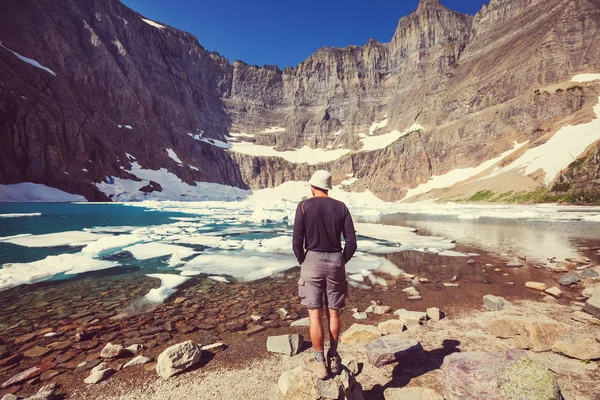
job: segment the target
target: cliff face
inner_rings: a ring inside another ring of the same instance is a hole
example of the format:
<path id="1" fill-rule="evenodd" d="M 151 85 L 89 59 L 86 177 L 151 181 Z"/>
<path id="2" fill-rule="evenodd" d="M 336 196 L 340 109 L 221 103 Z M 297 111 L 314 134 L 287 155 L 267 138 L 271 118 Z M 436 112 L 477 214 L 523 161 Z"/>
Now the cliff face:
<path id="1" fill-rule="evenodd" d="M 600 72 L 600 0 L 494 0 L 474 16 L 452 12 L 435 0 L 422 0 L 416 12 L 401 18 L 390 44 L 371 40 L 361 47 L 322 48 L 295 68 L 257 67 L 238 61 L 233 63 L 203 49 L 192 35 L 149 21 L 116 0 L 56 1 L 29 0 L 9 3 L 0 17 L 0 38 L 6 47 L 51 69 L 56 75 L 27 64 L 5 49 L 0 50 L 0 134 L 3 138 L 0 183 L 40 182 L 96 200 L 106 198 L 94 185 L 109 176 L 139 181 L 131 169 L 131 154 L 144 169 L 165 168 L 190 185 L 200 180 L 243 187 L 260 188 L 306 178 L 317 168 L 330 168 L 338 181 L 351 174 L 360 179 L 352 189 L 369 189 L 388 201 L 404 197 L 407 190 L 454 169 L 476 166 L 512 148 L 514 141 L 534 143 L 572 115 L 589 112 L 598 99 L 593 85 L 576 90 L 544 90 L 583 72 Z M 279 157 L 252 156 L 211 145 L 209 138 L 227 140 L 229 132 L 245 134 L 239 140 L 285 152 L 306 146 L 325 150 L 348 149 L 351 153 L 320 165 L 293 163 Z M 367 152 L 363 140 L 396 131 L 403 132 L 416 123 L 423 127 Z M 175 152 L 179 160 L 169 157 L 168 148 Z"/>

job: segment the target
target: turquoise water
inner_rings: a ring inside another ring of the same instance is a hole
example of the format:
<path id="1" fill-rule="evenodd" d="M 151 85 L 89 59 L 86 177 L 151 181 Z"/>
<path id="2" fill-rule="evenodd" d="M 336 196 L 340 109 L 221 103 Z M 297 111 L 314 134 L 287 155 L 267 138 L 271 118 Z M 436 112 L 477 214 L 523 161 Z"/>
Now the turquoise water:
<path id="1" fill-rule="evenodd" d="M 59 203 L 0 203 L 0 214 L 23 213 L 41 213 L 41 216 L 12 218 L 0 218 L 0 237 L 4 237 L 22 234 L 41 234 L 70 231 L 80 231 L 86 228 L 120 226 L 152 226 L 176 222 L 171 217 L 183 216 L 185 214 L 170 212 L 158 212 L 140 207 L 134 207 L 117 204 L 81 204 Z M 27 248 L 8 243 L 0 242 L 0 264 L 38 261 L 50 255 L 79 252 L 81 247 Z"/>

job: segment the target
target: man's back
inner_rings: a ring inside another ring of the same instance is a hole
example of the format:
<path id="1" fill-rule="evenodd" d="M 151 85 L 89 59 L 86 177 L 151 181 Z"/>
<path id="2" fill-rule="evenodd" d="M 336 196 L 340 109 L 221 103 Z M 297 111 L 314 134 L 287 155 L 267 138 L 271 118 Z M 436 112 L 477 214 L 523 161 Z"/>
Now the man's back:
<path id="1" fill-rule="evenodd" d="M 313 251 L 323 253 L 338 253 L 343 251 L 345 262 L 349 261 L 356 250 L 356 238 L 352 218 L 345 204 L 329 197 L 313 197 L 299 203 L 296 212 L 293 243 L 294 252 L 299 262 L 303 263 L 305 256 L 305 251 Z M 345 248 L 342 250 L 341 239 L 343 233 L 346 243 Z"/>

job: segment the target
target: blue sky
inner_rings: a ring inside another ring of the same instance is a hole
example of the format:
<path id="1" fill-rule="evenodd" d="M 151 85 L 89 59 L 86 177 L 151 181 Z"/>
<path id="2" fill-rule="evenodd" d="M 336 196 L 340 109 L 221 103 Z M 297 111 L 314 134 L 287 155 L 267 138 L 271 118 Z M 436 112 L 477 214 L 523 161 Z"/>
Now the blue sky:
<path id="1" fill-rule="evenodd" d="M 304 0 L 300 1 L 280 0 L 179 0 L 175 1 L 161 0 L 121 0 L 126 5 L 151 19 L 159 21 L 195 35 L 201 45 L 210 51 L 217 51 L 231 61 L 240 60 L 250 64 L 264 65 L 295 66 L 320 48 L 326 46 L 344 47 L 348 45 L 364 45 L 371 36 L 381 42 L 390 42 L 400 18 L 416 9 L 419 0 Z M 465 13 L 474 14 L 483 6 L 485 0 L 441 0 L 442 4 L 451 9 Z"/>

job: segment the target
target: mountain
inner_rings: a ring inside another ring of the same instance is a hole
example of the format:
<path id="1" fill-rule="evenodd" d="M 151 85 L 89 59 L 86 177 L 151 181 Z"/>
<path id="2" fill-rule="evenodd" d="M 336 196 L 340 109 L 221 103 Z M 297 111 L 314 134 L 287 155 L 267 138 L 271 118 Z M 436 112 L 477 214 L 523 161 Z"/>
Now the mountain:
<path id="1" fill-rule="evenodd" d="M 496 196 L 533 191 L 564 190 L 577 199 L 577 188 L 588 191 L 600 175 L 591 167 L 575 177 L 570 169 L 586 165 L 600 139 L 600 127 L 596 126 L 600 65 L 600 0 L 493 0 L 473 16 L 450 11 L 437 0 L 422 0 L 416 11 L 402 18 L 390 43 L 380 43 L 371 38 L 363 47 L 322 48 L 295 68 L 259 67 L 228 59 L 205 50 L 192 35 L 144 17 L 115 0 L 27 0 L 3 4 L 0 22 L 0 134 L 3 142 L 0 163 L 0 183 L 38 182 L 91 200 L 159 198 L 192 199 L 215 187 L 204 182 L 254 189 L 275 186 L 290 180 L 306 180 L 315 169 L 331 169 L 336 183 L 353 176 L 352 191 L 368 190 L 385 200 L 464 199 L 483 192 Z"/>

